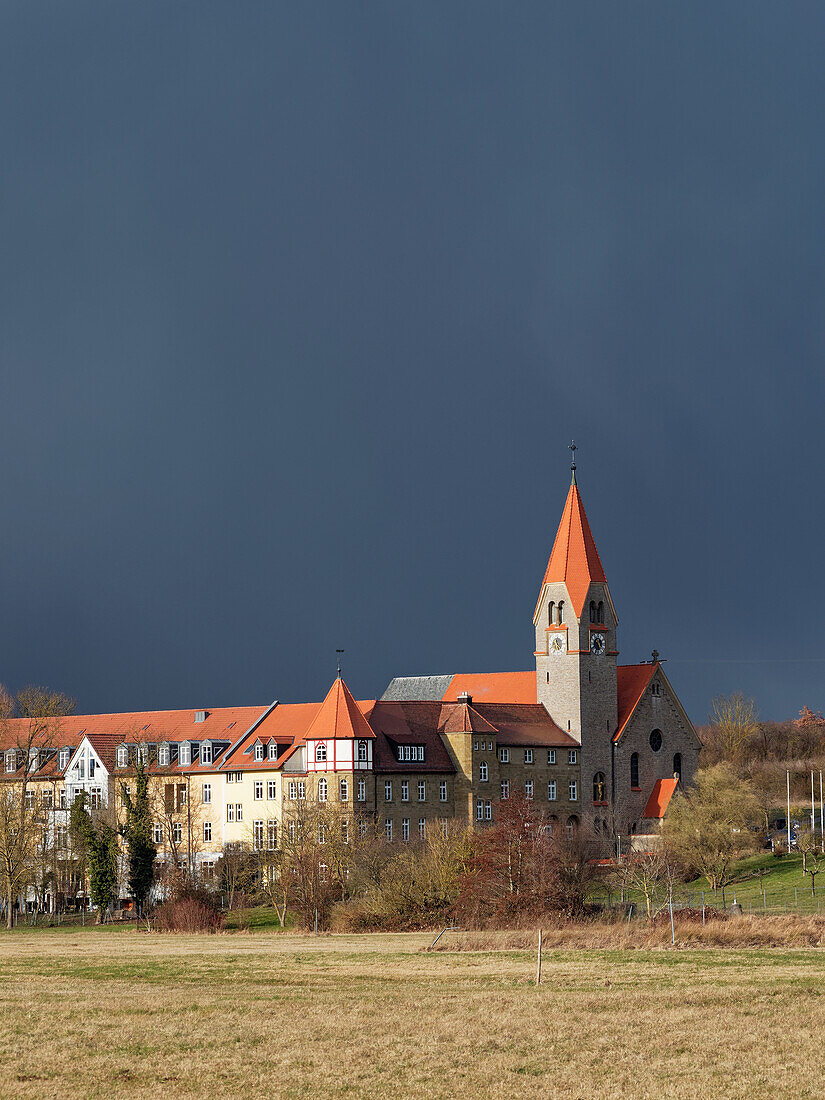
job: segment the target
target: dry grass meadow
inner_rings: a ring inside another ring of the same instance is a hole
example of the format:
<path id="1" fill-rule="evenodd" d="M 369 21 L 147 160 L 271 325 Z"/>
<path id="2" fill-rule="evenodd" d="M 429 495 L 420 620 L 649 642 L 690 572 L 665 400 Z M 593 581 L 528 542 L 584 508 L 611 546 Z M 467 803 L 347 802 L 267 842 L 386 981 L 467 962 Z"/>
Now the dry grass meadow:
<path id="1" fill-rule="evenodd" d="M 30 931 L 0 936 L 0 1097 L 11 1098 L 275 1097 L 476 1098 L 562 1097 L 577 1098 L 819 1097 L 825 1094 L 825 1072 L 819 1051 L 825 1030 L 825 952 L 820 948 L 574 949 L 551 946 L 544 958 L 544 985 L 534 986 L 535 953 L 498 943 L 461 951 L 421 952 L 430 937 L 420 934 L 314 937 L 252 933 L 204 937 L 151 935 L 105 929 L 77 933 Z"/>

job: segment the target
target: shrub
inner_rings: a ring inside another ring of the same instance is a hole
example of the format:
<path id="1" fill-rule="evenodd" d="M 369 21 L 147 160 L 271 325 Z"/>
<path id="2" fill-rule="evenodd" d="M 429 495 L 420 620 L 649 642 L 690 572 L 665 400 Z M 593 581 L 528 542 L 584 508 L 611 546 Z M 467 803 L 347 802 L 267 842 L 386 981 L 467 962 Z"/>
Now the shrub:
<path id="1" fill-rule="evenodd" d="M 173 883 L 169 899 L 157 907 L 154 914 L 156 930 L 163 932 L 216 933 L 224 928 L 224 917 L 214 893 L 202 886 L 196 885 L 179 876 Z"/>

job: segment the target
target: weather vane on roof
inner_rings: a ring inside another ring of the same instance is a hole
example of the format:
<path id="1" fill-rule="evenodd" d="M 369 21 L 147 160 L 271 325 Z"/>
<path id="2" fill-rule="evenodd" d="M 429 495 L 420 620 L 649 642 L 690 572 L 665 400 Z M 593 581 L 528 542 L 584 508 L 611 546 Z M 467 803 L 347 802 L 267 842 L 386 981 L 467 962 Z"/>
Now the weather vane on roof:
<path id="1" fill-rule="evenodd" d="M 571 444 L 568 446 L 571 451 L 571 460 L 572 482 L 575 484 L 576 479 L 575 474 L 576 469 L 575 454 L 577 447 L 574 440 L 571 440 Z"/>
<path id="2" fill-rule="evenodd" d="M 341 671 L 342 673 L 341 664 L 341 655 L 345 652 L 344 649 L 335 649 L 338 656 L 337 669 L 337 675 L 340 680 L 341 677 Z"/>

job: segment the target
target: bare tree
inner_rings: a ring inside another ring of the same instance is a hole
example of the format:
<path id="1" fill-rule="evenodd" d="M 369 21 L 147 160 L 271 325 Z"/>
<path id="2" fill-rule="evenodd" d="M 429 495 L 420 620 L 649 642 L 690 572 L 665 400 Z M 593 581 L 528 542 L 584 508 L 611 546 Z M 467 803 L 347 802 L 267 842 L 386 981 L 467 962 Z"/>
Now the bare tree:
<path id="1" fill-rule="evenodd" d="M 746 698 L 740 691 L 727 696 L 718 696 L 712 700 L 710 721 L 715 731 L 724 759 L 731 761 L 736 760 L 746 742 L 759 730 L 758 715 L 754 700 Z"/>
<path id="2" fill-rule="evenodd" d="M 61 717 L 74 712 L 74 701 L 61 694 L 42 687 L 28 686 L 12 698 L 5 688 L 0 688 L 0 738 L 4 747 L 3 782 L 0 798 L 0 870 L 6 907 L 6 927 L 12 928 L 15 903 L 22 889 L 34 880 L 38 846 L 43 834 L 44 807 L 31 783 L 32 777 L 43 765 L 48 754 L 54 750 Z"/>

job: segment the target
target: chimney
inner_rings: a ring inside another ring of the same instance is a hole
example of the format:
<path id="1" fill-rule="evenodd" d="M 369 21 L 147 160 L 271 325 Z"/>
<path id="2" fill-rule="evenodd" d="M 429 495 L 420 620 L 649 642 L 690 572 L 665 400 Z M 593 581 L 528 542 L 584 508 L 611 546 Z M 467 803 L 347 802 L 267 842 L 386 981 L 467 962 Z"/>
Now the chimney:
<path id="1" fill-rule="evenodd" d="M 463 703 L 467 705 L 472 705 L 472 695 L 465 691 L 458 694 L 457 700 L 459 703 Z"/>

